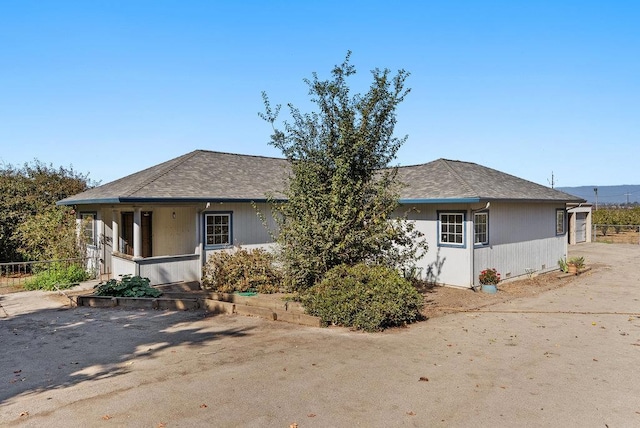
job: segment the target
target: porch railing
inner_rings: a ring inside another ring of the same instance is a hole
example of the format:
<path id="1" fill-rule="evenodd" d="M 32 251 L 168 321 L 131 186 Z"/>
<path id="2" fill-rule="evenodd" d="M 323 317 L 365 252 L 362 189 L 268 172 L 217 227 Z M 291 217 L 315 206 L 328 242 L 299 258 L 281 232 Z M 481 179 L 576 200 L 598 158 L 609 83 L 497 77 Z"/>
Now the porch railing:
<path id="1" fill-rule="evenodd" d="M 128 255 L 119 253 L 113 254 L 112 261 L 113 274 L 116 278 L 121 275 L 138 275 L 149 278 L 151 285 L 156 285 L 174 282 L 189 281 L 199 281 L 201 272 L 200 257 L 198 254 L 173 255 L 165 256 L 158 256 L 136 259 Z"/>

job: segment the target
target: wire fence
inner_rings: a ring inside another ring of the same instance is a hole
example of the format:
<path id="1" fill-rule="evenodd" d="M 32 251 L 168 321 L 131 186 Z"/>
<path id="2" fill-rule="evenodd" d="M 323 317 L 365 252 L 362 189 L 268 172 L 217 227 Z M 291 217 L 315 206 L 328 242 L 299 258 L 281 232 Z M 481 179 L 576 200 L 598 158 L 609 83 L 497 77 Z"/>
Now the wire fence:
<path id="1" fill-rule="evenodd" d="M 592 241 L 597 242 L 617 243 L 638 244 L 640 245 L 640 225 L 633 225 L 629 224 L 625 225 L 617 224 L 593 224 Z"/>

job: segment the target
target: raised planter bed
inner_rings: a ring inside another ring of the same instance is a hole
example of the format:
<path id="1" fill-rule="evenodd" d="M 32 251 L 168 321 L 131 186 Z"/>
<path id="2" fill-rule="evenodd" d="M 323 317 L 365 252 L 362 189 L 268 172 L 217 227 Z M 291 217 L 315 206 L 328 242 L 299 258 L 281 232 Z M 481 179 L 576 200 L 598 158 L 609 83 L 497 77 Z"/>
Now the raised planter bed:
<path id="1" fill-rule="evenodd" d="M 165 291 L 161 297 L 155 298 L 133 298 L 87 295 L 77 296 L 76 302 L 78 306 L 86 306 L 100 308 L 112 308 L 158 310 L 196 310 L 201 309 L 214 314 L 235 314 L 252 316 L 309 326 L 321 326 L 320 318 L 304 314 L 304 309 L 299 302 L 283 301 L 280 295 L 267 295 L 245 296 L 229 293 L 217 293 L 200 290 L 187 291 L 181 287 L 176 291 Z M 176 288 L 166 287 L 165 290 L 175 290 Z"/>

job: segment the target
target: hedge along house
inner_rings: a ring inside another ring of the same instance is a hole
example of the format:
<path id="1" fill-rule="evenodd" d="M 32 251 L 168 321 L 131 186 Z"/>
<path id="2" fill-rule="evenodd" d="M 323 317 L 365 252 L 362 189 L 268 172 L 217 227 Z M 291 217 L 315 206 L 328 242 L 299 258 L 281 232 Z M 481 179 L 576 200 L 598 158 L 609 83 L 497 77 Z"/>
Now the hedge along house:
<path id="1" fill-rule="evenodd" d="M 102 278 L 130 274 L 148 277 L 152 284 L 200 280 L 202 268 L 209 254 L 238 245 L 248 248 L 274 246 L 270 232 L 277 226 L 270 216 L 268 196 L 283 198 L 278 192 L 284 188 L 289 171 L 287 160 L 198 150 L 177 158 L 65 199 L 57 203 L 74 207 L 79 220 L 84 218 L 84 231 L 89 241 L 89 252 Z M 470 287 L 476 284 L 479 271 L 493 266 L 506 278 L 557 269 L 557 261 L 567 254 L 566 204 L 584 202 L 579 198 L 473 163 L 440 159 L 430 163 L 398 168 L 398 177 L 406 186 L 401 193 L 399 215 L 406 211 L 429 243 L 429 250 L 418 266 L 423 278 L 439 284 Z"/>

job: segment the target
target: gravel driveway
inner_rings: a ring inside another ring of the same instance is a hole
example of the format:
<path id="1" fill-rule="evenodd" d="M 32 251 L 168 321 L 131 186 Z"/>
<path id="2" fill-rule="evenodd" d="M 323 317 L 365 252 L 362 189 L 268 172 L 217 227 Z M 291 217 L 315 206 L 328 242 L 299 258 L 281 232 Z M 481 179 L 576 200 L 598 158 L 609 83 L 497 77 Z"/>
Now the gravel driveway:
<path id="1" fill-rule="evenodd" d="M 481 312 L 451 314 L 406 328 L 375 334 L 353 332 L 339 328 L 310 328 L 240 316 L 205 317 L 199 312 L 163 312 L 81 308 L 64 309 L 46 293 L 19 293 L 0 297 L 0 426 L 98 426 L 183 427 L 200 426 L 297 427 L 494 426 L 562 426 L 601 427 L 640 426 L 640 268 L 640 245 L 593 244 L 570 247 L 570 256 L 583 255 L 593 269 L 566 286 L 537 296 L 495 305 Z"/>

